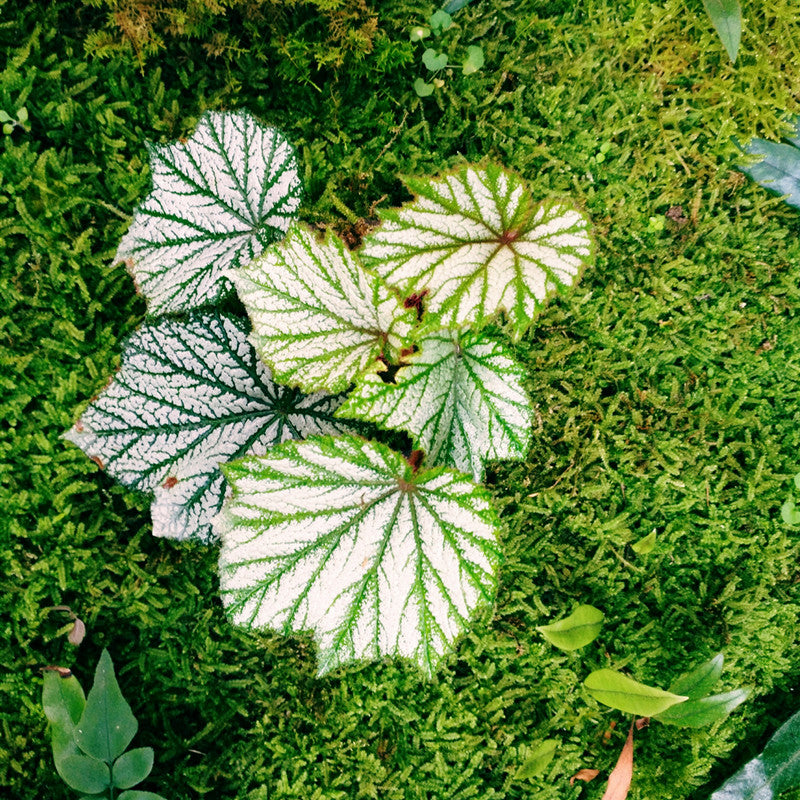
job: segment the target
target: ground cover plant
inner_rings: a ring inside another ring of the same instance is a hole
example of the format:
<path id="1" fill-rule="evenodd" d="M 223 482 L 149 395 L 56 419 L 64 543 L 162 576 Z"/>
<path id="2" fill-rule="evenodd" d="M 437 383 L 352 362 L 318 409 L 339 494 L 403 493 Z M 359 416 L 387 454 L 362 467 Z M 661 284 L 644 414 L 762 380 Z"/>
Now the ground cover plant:
<path id="1" fill-rule="evenodd" d="M 351 67 L 294 63 L 276 51 L 214 61 L 198 41 L 174 40 L 144 64 L 123 54 L 101 61 L 86 53 L 85 41 L 106 22 L 91 7 L 3 5 L 0 107 L 15 119 L 25 107 L 28 121 L 2 137 L 2 462 L 2 726 L 0 785 L 10 798 L 75 797 L 54 771 L 41 702 L 41 667 L 58 664 L 90 677 L 105 646 L 140 727 L 135 744 L 158 752 L 148 784 L 165 797 L 318 798 L 598 798 L 627 736 L 629 717 L 594 701 L 581 686 L 594 669 L 618 670 L 647 685 L 667 687 L 676 676 L 724 651 L 726 666 L 716 693 L 752 686 L 752 697 L 716 726 L 692 731 L 657 724 L 637 732 L 631 798 L 707 798 L 753 756 L 797 709 L 797 537 L 779 512 L 797 471 L 798 212 L 738 173 L 739 143 L 785 136 L 785 115 L 797 114 L 799 13 L 794 2 L 743 5 L 742 41 L 733 66 L 700 2 L 474 3 L 454 15 L 453 52 L 480 44 L 486 59 L 480 72 L 454 76 L 428 98 L 412 90 L 418 55 L 407 20 L 427 20 L 433 6 L 370 2 L 384 45 Z M 312 638 L 242 631 L 228 624 L 218 597 L 213 546 L 153 537 L 147 498 L 118 485 L 59 435 L 120 362 L 123 339 L 140 327 L 147 309 L 124 268 L 110 264 L 150 181 L 145 140 L 167 143 L 191 134 L 205 110 L 248 109 L 293 142 L 306 194 L 298 214 L 311 227 L 332 228 L 354 247 L 382 210 L 410 200 L 398 176 L 431 176 L 486 157 L 523 175 L 535 198 L 573 196 L 595 223 L 597 260 L 570 298 L 557 299 L 510 349 L 524 367 L 534 413 L 530 447 L 523 461 L 490 463 L 485 480 L 501 518 L 504 555 L 495 605 L 478 616 L 431 683 L 399 659 L 352 665 L 317 679 Z M 576 653 L 559 651 L 537 631 L 583 604 L 603 611 L 603 634 Z M 76 649 L 49 608 L 66 605 L 86 623 L 86 637 Z M 294 35 L 312 47 L 325 41 L 324 21 L 310 13 Z M 538 774 L 517 778 L 521 766 L 540 749 L 553 755 Z M 568 780 L 583 769 L 601 771 L 594 781 Z"/>

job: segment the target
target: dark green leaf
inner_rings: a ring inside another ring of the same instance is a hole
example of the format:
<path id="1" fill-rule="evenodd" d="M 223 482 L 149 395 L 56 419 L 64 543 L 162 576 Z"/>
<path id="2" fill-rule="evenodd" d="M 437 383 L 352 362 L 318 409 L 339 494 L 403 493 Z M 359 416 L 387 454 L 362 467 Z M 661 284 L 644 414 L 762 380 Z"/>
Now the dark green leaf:
<path id="1" fill-rule="evenodd" d="M 704 6 L 732 62 L 735 63 L 741 38 L 742 23 L 741 16 L 741 9 L 739 0 L 703 0 Z"/>
<path id="2" fill-rule="evenodd" d="M 112 782 L 115 788 L 126 789 L 134 786 L 144 780 L 150 773 L 153 767 L 154 755 L 153 749 L 148 747 L 135 749 L 122 754 L 114 763 L 112 769 Z"/>
<path id="3" fill-rule="evenodd" d="M 730 778 L 711 796 L 710 800 L 768 800 L 784 791 L 800 786 L 800 711 L 790 718 L 772 737 L 761 754 L 749 762 L 738 772 Z"/>
<path id="4" fill-rule="evenodd" d="M 692 670 L 679 676 L 669 687 L 670 692 L 677 695 L 687 695 L 690 700 L 697 700 L 707 695 L 719 679 L 723 669 L 724 657 L 720 652 L 715 657 Z"/>
<path id="5" fill-rule="evenodd" d="M 565 618 L 549 625 L 536 627 L 538 631 L 552 644 L 560 649 L 569 651 L 578 649 L 588 644 L 596 638 L 601 628 L 604 618 L 603 612 L 589 605 L 579 605 L 572 614 Z"/>
<path id="6" fill-rule="evenodd" d="M 661 722 L 683 727 L 697 728 L 709 726 L 724 718 L 735 708 L 746 700 L 749 695 L 749 690 L 740 689 L 729 692 L 687 701 L 674 706 L 655 716 Z"/>
<path id="7" fill-rule="evenodd" d="M 114 672 L 113 665 L 108 652 L 104 649 L 97 667 L 93 686 L 89 693 L 84 711 L 76 729 L 76 740 L 81 750 L 97 759 L 111 763 L 127 748 L 136 733 L 138 726 L 129 705 L 122 696 Z"/>
<path id="8" fill-rule="evenodd" d="M 91 794 L 98 794 L 110 785 L 110 773 L 108 765 L 94 758 L 79 754 L 65 757 L 57 766 L 57 771 L 64 781 L 72 788 L 78 791 Z"/>
<path id="9" fill-rule="evenodd" d="M 162 796 L 151 792 L 136 790 L 129 791 L 124 792 L 118 796 L 117 800 L 167 800 Z"/>
<path id="10" fill-rule="evenodd" d="M 800 137 L 800 120 L 796 125 L 794 135 L 788 138 L 789 143 L 780 143 L 754 138 L 743 150 L 750 155 L 763 156 L 762 160 L 752 165 L 740 167 L 741 171 L 765 188 L 785 196 L 785 201 L 790 205 L 800 208 Z"/>
<path id="11" fill-rule="evenodd" d="M 670 707 L 689 699 L 685 696 L 679 696 L 635 681 L 619 672 L 606 669 L 602 669 L 591 673 L 585 680 L 584 685 L 592 697 L 602 703 L 616 709 L 639 716 L 655 716 Z"/>
<path id="12" fill-rule="evenodd" d="M 519 780 L 535 777 L 543 772 L 551 761 L 559 744 L 557 740 L 548 739 L 542 742 L 534 749 L 529 753 L 525 761 L 515 775 L 515 778 Z"/>

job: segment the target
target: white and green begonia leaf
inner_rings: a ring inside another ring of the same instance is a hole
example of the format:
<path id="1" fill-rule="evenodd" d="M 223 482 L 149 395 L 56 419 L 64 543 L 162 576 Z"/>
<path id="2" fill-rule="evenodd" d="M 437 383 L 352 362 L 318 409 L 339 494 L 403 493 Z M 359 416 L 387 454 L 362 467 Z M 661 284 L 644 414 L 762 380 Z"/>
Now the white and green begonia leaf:
<path id="1" fill-rule="evenodd" d="M 340 417 L 353 417 L 373 422 L 387 428 L 409 431 L 413 435 L 415 447 L 426 452 L 426 464 L 451 466 L 472 474 L 476 481 L 482 480 L 485 459 L 524 458 L 530 443 L 532 415 L 531 404 L 524 387 L 525 372 L 502 344 L 488 337 L 484 332 L 466 331 L 461 334 L 444 329 L 421 339 L 419 349 L 395 375 L 395 383 L 386 383 L 377 375 L 367 375 L 357 383 L 356 387 L 336 413 Z"/>
<path id="2" fill-rule="evenodd" d="M 166 318 L 142 326 L 126 341 L 121 369 L 66 436 L 125 486 L 154 494 L 152 510 L 154 535 L 180 539 L 192 537 L 207 541 L 212 538 L 210 520 L 218 513 L 224 497 L 225 483 L 218 465 L 248 453 L 261 453 L 283 440 L 321 433 L 352 431 L 354 427 L 332 417 L 344 397 L 320 393 L 310 395 L 276 384 L 248 342 L 244 320 L 217 312 L 194 312 L 185 322 Z"/>
<path id="3" fill-rule="evenodd" d="M 318 676 L 352 660 L 399 656 L 412 658 L 429 677 L 477 607 L 493 600 L 500 557 L 497 539 L 497 521 L 486 490 L 454 470 L 439 468 L 416 472 L 403 457 L 386 446 L 354 436 L 318 436 L 302 442 L 284 442 L 262 457 L 245 457 L 222 468 L 234 491 L 213 525 L 221 537 L 220 586 L 224 606 L 234 624 L 289 632 L 312 631 L 318 646 Z"/>
<path id="4" fill-rule="evenodd" d="M 253 325 L 251 340 L 260 356 L 270 367 L 276 380 L 309 391 L 345 391 L 357 375 L 385 368 L 384 360 L 397 360 L 416 321 L 416 311 L 404 308 L 395 295 L 374 276 L 365 271 L 339 238 L 330 234 L 320 242 L 311 231 L 295 225 L 281 244 L 269 248 L 257 259 L 233 274 L 232 278 Z"/>
<path id="5" fill-rule="evenodd" d="M 132 224 L 120 244 L 116 259 L 125 262 L 153 315 L 180 312 L 217 302 L 233 290 L 224 273 L 245 263 L 261 253 L 265 246 L 282 238 L 295 216 L 302 196 L 295 152 L 283 135 L 274 128 L 263 126 L 248 112 L 231 113 L 206 112 L 189 139 L 169 145 L 149 145 L 152 191 L 135 212 Z"/>
<path id="6" fill-rule="evenodd" d="M 573 284 L 594 255 L 588 218 L 569 202 L 550 200 L 534 205 L 526 182 L 515 173 L 491 163 L 483 168 L 466 166 L 437 180 L 409 179 L 405 183 L 417 198 L 403 207 L 380 212 L 382 225 L 363 238 L 362 262 L 407 296 L 424 294 L 425 310 L 439 317 L 441 327 L 480 326 L 503 310 L 518 337 L 525 331 L 550 294 Z"/>

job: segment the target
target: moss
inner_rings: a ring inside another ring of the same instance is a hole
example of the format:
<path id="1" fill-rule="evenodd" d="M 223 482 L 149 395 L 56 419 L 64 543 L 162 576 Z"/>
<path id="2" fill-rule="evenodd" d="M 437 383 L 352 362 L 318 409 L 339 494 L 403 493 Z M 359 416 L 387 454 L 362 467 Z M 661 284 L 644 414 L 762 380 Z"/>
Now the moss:
<path id="1" fill-rule="evenodd" d="M 175 36 L 150 60 L 113 52 L 105 62 L 84 56 L 84 42 L 104 22 L 91 8 L 15 6 L 0 35 L 8 61 L 0 77 L 0 108 L 28 107 L 31 127 L 1 140 L 0 390 L 3 413 L 0 549 L 2 630 L 0 781 L 19 800 L 71 796 L 53 771 L 40 709 L 39 666 L 66 663 L 87 683 L 101 648 L 107 645 L 141 728 L 136 744 L 157 747 L 156 768 L 147 788 L 175 798 L 553 798 L 601 796 L 601 781 L 569 788 L 568 777 L 580 767 L 610 768 L 624 738 L 625 718 L 590 701 L 579 686 L 590 669 L 609 665 L 663 687 L 682 670 L 722 649 L 727 654 L 723 688 L 752 685 L 754 698 L 712 731 L 680 731 L 655 724 L 638 736 L 633 798 L 698 799 L 758 749 L 790 711 L 798 675 L 798 542 L 780 521 L 779 509 L 798 464 L 798 214 L 736 173 L 734 137 L 779 136 L 785 113 L 797 113 L 799 9 L 792 0 L 750 5 L 739 60 L 732 68 L 699 2 L 476 2 L 459 12 L 442 42 L 451 53 L 480 42 L 488 59 L 483 71 L 466 77 L 454 72 L 432 98 L 421 101 L 412 92 L 421 52 L 404 31 L 410 20 L 424 21 L 429 5 L 383 0 L 369 5 L 377 20 L 372 51 L 337 65 L 311 57 L 301 70 L 281 51 L 246 47 L 233 58 L 212 59 L 200 38 Z M 496 464 L 489 481 L 505 522 L 505 559 L 497 605 L 464 637 L 436 683 L 425 684 L 404 661 L 362 665 L 317 681 L 310 638 L 244 634 L 225 623 L 217 596 L 214 549 L 153 539 L 145 501 L 116 486 L 60 436 L 117 365 L 120 339 L 138 325 L 144 310 L 124 270 L 111 265 L 115 248 L 148 184 L 145 138 L 166 142 L 189 132 L 204 109 L 245 107 L 288 133 L 305 165 L 305 219 L 343 228 L 405 198 L 398 174 L 432 174 L 467 159 L 495 158 L 524 173 L 538 196 L 573 196 L 595 220 L 599 259 L 571 297 L 554 302 L 518 346 L 536 408 L 535 441 L 525 462 Z M 553 651 L 533 630 L 582 601 L 603 608 L 608 621 L 598 641 L 573 655 Z M 286 37 L 310 51 L 331 46 L 322 5 L 287 19 Z M 562 742 L 547 774 L 529 784 L 513 780 L 526 747 L 547 736 Z M 69 604 L 88 625 L 87 641 L 77 650 L 69 646 L 48 606 Z M 629 546 L 655 529 L 653 552 L 637 556 Z"/>

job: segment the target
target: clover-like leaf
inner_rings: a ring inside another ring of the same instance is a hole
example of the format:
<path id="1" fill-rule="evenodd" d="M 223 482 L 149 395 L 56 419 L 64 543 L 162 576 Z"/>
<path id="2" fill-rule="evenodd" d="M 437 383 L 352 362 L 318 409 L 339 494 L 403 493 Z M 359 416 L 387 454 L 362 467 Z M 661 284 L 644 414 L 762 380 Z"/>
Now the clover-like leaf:
<path id="1" fill-rule="evenodd" d="M 524 458 L 530 442 L 532 413 L 530 401 L 523 386 L 525 372 L 503 345 L 480 332 L 468 331 L 462 333 L 441 330 L 424 338 L 419 344 L 419 349 L 396 374 L 394 383 L 386 383 L 377 375 L 369 375 L 360 380 L 346 402 L 336 411 L 339 417 L 354 417 L 376 423 L 384 427 L 408 431 L 414 435 L 416 447 L 427 452 L 427 463 L 451 466 L 472 474 L 476 481 L 482 480 L 485 459 Z"/>
<path id="2" fill-rule="evenodd" d="M 191 537 L 208 540 L 212 537 L 210 520 L 221 508 L 225 486 L 219 464 L 248 453 L 262 453 L 277 442 L 314 433 L 331 433 L 354 429 L 332 415 L 344 398 L 321 393 L 309 395 L 275 384 L 248 341 L 243 320 L 216 312 L 195 312 L 185 322 L 165 319 L 141 326 L 126 342 L 120 371 L 66 436 L 125 486 L 156 494 L 152 509 L 154 535 L 180 539 Z"/>
<path id="3" fill-rule="evenodd" d="M 520 176 L 491 163 L 484 168 L 466 166 L 438 180 L 408 179 L 405 184 L 418 197 L 402 208 L 380 212 L 383 224 L 363 239 L 362 262 L 407 296 L 425 294 L 426 310 L 438 315 L 441 326 L 481 325 L 504 309 L 518 337 L 524 332 L 551 293 L 573 284 L 592 257 L 593 249 L 587 217 L 567 202 L 550 200 L 534 205 L 526 184 Z"/>
<path id="4" fill-rule="evenodd" d="M 352 660 L 395 655 L 413 658 L 429 677 L 478 605 L 491 601 L 496 590 L 495 570 L 500 558 L 496 534 L 497 521 L 486 491 L 461 474 L 443 467 L 416 472 L 402 456 L 384 445 L 353 436 L 333 437 L 318 436 L 303 442 L 284 442 L 262 457 L 247 457 L 222 467 L 234 491 L 214 525 L 221 536 L 220 587 L 224 606 L 235 624 L 286 632 L 312 630 L 319 647 L 318 676 Z"/>
<path id="5" fill-rule="evenodd" d="M 446 53 L 438 53 L 434 48 L 428 48 L 423 52 L 422 59 L 423 63 L 427 68 L 430 71 L 436 72 L 446 67 L 448 63 L 448 58 Z"/>
<path id="6" fill-rule="evenodd" d="M 285 240 L 231 276 L 253 324 L 251 340 L 260 356 L 271 369 L 276 380 L 309 391 L 343 392 L 359 374 L 385 368 L 385 363 L 378 359 L 397 360 L 416 321 L 416 311 L 404 309 L 396 297 L 374 276 L 366 272 L 337 236 L 329 235 L 320 243 L 310 230 L 294 226 Z"/>
<path id="7" fill-rule="evenodd" d="M 169 145 L 149 145 L 153 187 L 150 194 L 135 212 L 132 224 L 120 243 L 116 260 L 125 262 L 148 303 L 148 311 L 155 315 L 182 311 L 219 301 L 233 289 L 222 273 L 248 262 L 271 243 L 281 238 L 294 218 L 300 201 L 301 187 L 294 150 L 282 134 L 275 129 L 261 125 L 252 115 L 242 111 L 234 113 L 206 112 L 190 139 Z"/>

